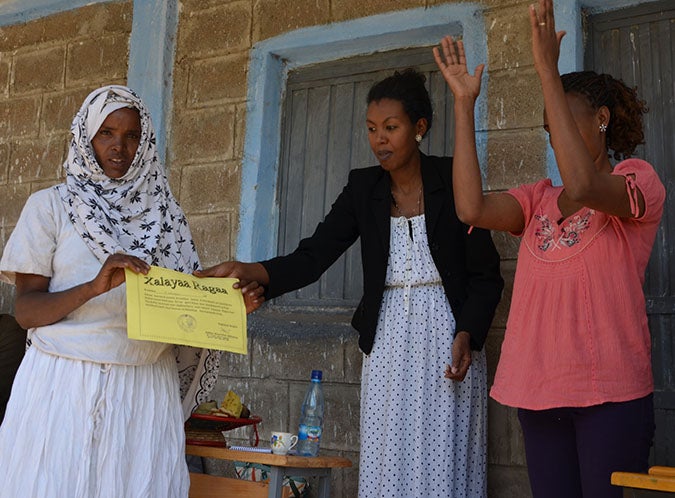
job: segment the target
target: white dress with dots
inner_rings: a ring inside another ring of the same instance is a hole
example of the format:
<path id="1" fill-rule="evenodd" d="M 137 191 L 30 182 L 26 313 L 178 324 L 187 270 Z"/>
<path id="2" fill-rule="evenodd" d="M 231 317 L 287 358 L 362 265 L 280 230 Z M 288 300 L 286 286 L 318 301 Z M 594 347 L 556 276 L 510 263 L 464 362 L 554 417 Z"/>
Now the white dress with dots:
<path id="1" fill-rule="evenodd" d="M 364 357 L 362 376 L 360 438 L 359 498 L 435 498 L 484 498 L 486 494 L 487 396 L 485 352 L 472 351 L 472 364 L 464 381 L 457 383 L 444 377 L 445 368 L 451 361 L 451 350 L 455 327 L 455 320 L 428 247 L 424 214 L 408 219 L 391 217 L 390 252 L 384 293 L 372 353 Z M 412 224 L 412 240 L 410 235 L 408 221 Z"/>

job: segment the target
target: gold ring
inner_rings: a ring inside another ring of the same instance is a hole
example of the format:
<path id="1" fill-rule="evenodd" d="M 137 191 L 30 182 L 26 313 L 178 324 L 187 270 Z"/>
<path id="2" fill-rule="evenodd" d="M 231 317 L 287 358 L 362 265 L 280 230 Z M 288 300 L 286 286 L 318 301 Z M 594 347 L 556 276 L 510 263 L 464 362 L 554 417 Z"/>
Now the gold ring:
<path id="1" fill-rule="evenodd" d="M 539 26 L 545 26 L 546 24 L 546 22 L 539 22 Z"/>

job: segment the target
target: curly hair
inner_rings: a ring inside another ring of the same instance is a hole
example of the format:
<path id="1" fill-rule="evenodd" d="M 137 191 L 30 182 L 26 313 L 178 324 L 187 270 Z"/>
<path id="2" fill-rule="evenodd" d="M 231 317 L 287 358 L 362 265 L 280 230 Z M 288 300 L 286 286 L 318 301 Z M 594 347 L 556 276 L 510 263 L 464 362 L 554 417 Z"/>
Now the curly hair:
<path id="1" fill-rule="evenodd" d="M 393 75 L 386 78 L 374 84 L 370 89 L 367 96 L 367 104 L 384 99 L 389 99 L 396 100 L 402 103 L 404 110 L 410 119 L 412 123 L 416 123 L 421 117 L 427 119 L 427 132 L 431 128 L 433 116 L 432 106 L 428 92 L 425 86 L 426 77 L 423 74 L 412 68 L 408 68 L 400 72 L 396 70 Z"/>
<path id="2" fill-rule="evenodd" d="M 606 133 L 606 142 L 607 148 L 613 151 L 613 157 L 618 160 L 629 157 L 633 154 L 637 146 L 644 143 L 644 136 L 642 115 L 649 111 L 645 101 L 638 97 L 636 88 L 630 88 L 622 81 L 607 74 L 599 74 L 593 71 L 582 71 L 564 74 L 561 77 L 565 93 L 573 93 L 583 97 L 595 111 L 604 105 L 608 108 L 611 116 Z"/>

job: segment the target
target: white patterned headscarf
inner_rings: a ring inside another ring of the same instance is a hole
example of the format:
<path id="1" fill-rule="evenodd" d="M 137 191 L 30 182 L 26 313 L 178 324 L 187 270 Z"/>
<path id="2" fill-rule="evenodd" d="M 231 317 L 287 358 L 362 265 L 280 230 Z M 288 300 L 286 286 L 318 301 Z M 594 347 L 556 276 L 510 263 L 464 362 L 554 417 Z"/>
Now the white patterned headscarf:
<path id="1" fill-rule="evenodd" d="M 165 172 L 157 153 L 155 132 L 147 109 L 137 94 L 125 86 L 111 85 L 97 89 L 88 95 L 71 124 L 72 139 L 64 167 L 66 171 L 66 192 L 62 198 L 70 220 L 79 234 L 102 264 L 110 255 L 120 252 L 137 256 L 150 264 L 188 273 L 200 268 L 198 257 L 185 215 L 171 192 Z M 135 108 L 140 114 L 141 136 L 138 148 L 129 170 L 120 178 L 114 179 L 107 176 L 95 157 L 91 142 L 106 117 L 120 108 Z M 218 351 L 204 350 L 180 346 L 176 349 L 184 411 L 187 416 L 197 404 L 206 400 L 217 379 L 220 356 Z"/>
<path id="2" fill-rule="evenodd" d="M 112 254 L 120 252 L 137 256 L 149 263 L 183 272 L 191 272 L 199 268 L 198 258 L 185 216 L 171 192 L 163 167 L 157 155 L 155 133 L 146 107 L 133 91 L 123 86 L 113 85 L 97 89 L 88 96 L 73 121 L 71 131 L 73 136 L 65 163 L 67 195 L 64 199 L 69 216 L 77 231 L 102 263 Z M 136 154 L 128 171 L 120 179 L 108 178 L 96 160 L 91 141 L 103 122 L 109 114 L 123 107 L 136 109 L 140 113 L 141 137 Z"/>

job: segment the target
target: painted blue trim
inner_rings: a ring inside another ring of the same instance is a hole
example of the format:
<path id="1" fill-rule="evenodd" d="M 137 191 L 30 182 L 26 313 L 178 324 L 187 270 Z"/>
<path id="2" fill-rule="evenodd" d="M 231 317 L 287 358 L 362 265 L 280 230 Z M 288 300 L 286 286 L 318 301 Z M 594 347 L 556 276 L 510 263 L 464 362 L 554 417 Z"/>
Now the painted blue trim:
<path id="1" fill-rule="evenodd" d="M 582 0 L 581 4 L 583 8 L 588 10 L 590 14 L 594 14 L 611 11 L 618 10 L 625 8 L 633 7 L 638 5 L 661 0 L 613 0 L 609 2 L 606 0 Z"/>
<path id="2" fill-rule="evenodd" d="M 130 41 L 127 82 L 142 98 L 149 110 L 152 117 L 157 139 L 157 150 L 162 161 L 165 161 L 167 136 L 170 124 L 173 82 L 173 69 L 176 33 L 178 26 L 178 9 L 176 0 L 134 0 L 132 31 Z"/>
<path id="3" fill-rule="evenodd" d="M 161 159 L 165 160 L 167 132 L 170 128 L 169 120 L 171 113 L 174 53 L 178 20 L 176 0 L 134 0 L 133 5 L 133 20 L 130 41 L 127 82 L 143 99 L 151 114 L 157 137 L 157 149 Z M 0 4 L 0 26 L 19 24 L 51 15 L 98 3 L 106 3 L 118 0 L 6 0 Z"/>
<path id="4" fill-rule="evenodd" d="M 23 23 L 57 13 L 76 9 L 87 5 L 106 2 L 111 0 L 4 0 L 0 6 L 0 26 L 5 26 Z"/>
<path id="5" fill-rule="evenodd" d="M 236 254 L 237 259 L 248 261 L 265 259 L 275 255 L 277 246 L 278 216 L 277 184 L 281 133 L 281 107 L 289 69 L 360 55 L 403 48 L 436 44 L 446 34 L 462 34 L 467 52 L 468 64 L 472 67 L 488 59 L 484 24 L 479 4 L 463 3 L 389 13 L 333 24 L 300 29 L 256 44 L 250 52 L 247 105 L 247 127 L 244 148 L 240 213 L 240 225 Z M 485 95 L 478 102 L 477 129 L 485 130 L 487 119 Z M 487 148 L 482 146 L 480 152 L 483 165 L 487 154 Z"/>

